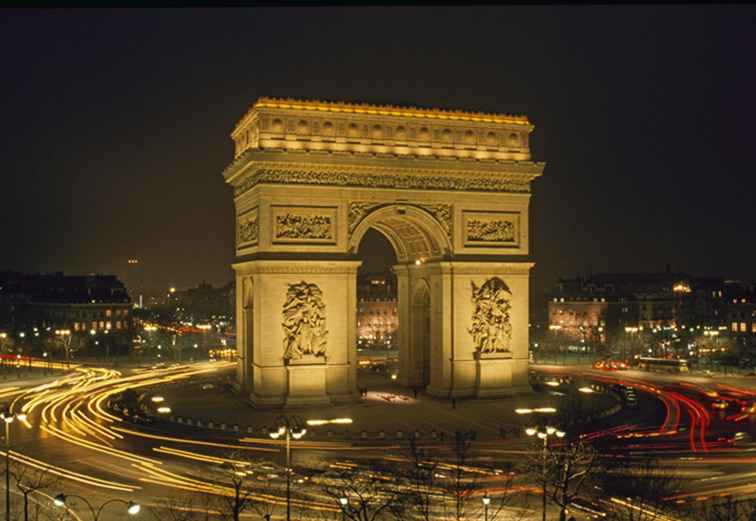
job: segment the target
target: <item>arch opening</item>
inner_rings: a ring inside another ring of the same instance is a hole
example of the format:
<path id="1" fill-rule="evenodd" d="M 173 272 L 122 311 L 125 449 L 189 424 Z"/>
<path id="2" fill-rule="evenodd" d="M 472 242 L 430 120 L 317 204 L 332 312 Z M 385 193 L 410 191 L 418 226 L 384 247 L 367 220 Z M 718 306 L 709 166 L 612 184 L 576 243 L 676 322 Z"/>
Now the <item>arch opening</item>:
<path id="1" fill-rule="evenodd" d="M 441 224 L 431 215 L 422 209 L 398 205 L 393 205 L 372 211 L 355 227 L 352 237 L 351 250 L 364 262 L 358 273 L 357 324 L 357 357 L 360 367 L 357 384 L 362 388 L 380 385 L 397 384 L 419 390 L 432 384 L 434 361 L 435 354 L 432 339 L 432 290 L 430 265 L 448 255 L 451 250 L 450 241 Z"/>

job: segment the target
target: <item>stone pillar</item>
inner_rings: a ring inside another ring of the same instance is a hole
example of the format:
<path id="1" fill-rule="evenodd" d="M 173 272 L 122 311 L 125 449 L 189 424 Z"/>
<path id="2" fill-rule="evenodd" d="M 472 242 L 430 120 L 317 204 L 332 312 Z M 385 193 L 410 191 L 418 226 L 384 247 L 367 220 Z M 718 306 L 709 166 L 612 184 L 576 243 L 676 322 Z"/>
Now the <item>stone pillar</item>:
<path id="1" fill-rule="evenodd" d="M 253 336 L 254 296 L 252 289 L 252 277 L 236 275 L 236 280 L 236 344 L 236 355 L 238 361 L 236 371 L 237 376 L 235 384 L 238 392 L 245 394 L 251 391 L 251 376 Z"/>
<path id="2" fill-rule="evenodd" d="M 401 385 L 408 386 L 412 385 L 411 378 L 412 363 L 411 352 L 411 339 L 412 337 L 410 329 L 411 319 L 411 289 L 409 269 L 407 265 L 397 265 L 393 267 L 397 277 L 397 305 L 398 321 L 399 325 L 398 330 L 398 347 L 399 355 L 398 380 Z"/>
<path id="3" fill-rule="evenodd" d="M 529 392 L 528 375 L 529 273 L 532 263 L 468 262 L 440 262 L 427 266 L 431 273 L 432 286 L 431 295 L 432 367 L 431 384 L 427 390 L 432 395 L 443 398 L 470 396 L 498 396 Z M 508 295 L 511 332 L 508 352 L 480 354 L 472 332 L 476 307 L 473 297 L 473 283 L 478 288 L 494 277 L 499 279 L 512 291 Z"/>
<path id="4" fill-rule="evenodd" d="M 251 322 L 251 357 L 242 361 L 250 372 L 250 399 L 254 404 L 266 406 L 305 405 L 350 401 L 358 397 L 356 386 L 356 272 L 359 261 L 260 261 L 239 262 L 233 266 L 238 275 L 251 277 L 254 290 L 254 304 Z M 310 346 L 322 346 L 323 352 L 296 355 L 297 351 Z M 288 348 L 296 356 L 284 358 Z"/>

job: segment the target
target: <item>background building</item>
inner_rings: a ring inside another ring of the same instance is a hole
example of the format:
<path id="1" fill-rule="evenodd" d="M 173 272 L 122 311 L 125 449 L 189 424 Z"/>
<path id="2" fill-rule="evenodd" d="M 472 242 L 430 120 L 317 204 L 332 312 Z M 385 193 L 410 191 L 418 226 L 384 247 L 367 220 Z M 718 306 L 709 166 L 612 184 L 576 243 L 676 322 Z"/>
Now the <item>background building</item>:
<path id="1" fill-rule="evenodd" d="M 651 273 L 604 273 L 581 277 L 560 279 L 548 298 L 548 330 L 541 340 L 544 345 L 565 350 L 606 354 L 613 352 L 626 359 L 628 355 L 689 356 L 721 354 L 731 350 L 734 338 L 742 348 L 753 349 L 756 338 L 756 302 L 753 285 L 713 277 L 696 277 L 685 273 L 673 272 L 668 268 L 665 272 Z"/>
<path id="2" fill-rule="evenodd" d="M 379 274 L 369 274 L 361 275 L 358 279 L 358 298 L 357 321 L 358 344 L 363 348 L 387 349 L 392 350 L 397 348 L 396 337 L 399 325 L 398 320 L 397 305 L 396 276 L 391 271 Z"/>
<path id="3" fill-rule="evenodd" d="M 54 352 L 64 344 L 73 351 L 84 351 L 89 355 L 127 353 L 132 344 L 132 304 L 125 287 L 114 275 L 95 275 L 77 276 L 65 275 L 61 272 L 45 274 L 25 274 L 14 272 L 4 272 L 0 284 L 0 328 L 9 340 L 4 343 L 3 349 L 35 355 Z"/>

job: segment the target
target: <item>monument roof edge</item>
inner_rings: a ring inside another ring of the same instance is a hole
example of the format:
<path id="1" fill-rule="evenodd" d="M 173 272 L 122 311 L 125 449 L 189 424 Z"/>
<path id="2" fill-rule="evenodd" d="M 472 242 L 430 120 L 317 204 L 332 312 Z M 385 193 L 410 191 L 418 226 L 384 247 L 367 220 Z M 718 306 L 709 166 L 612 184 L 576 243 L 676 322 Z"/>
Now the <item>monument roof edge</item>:
<path id="1" fill-rule="evenodd" d="M 315 100 L 289 98 L 259 97 L 237 123 L 231 133 L 233 136 L 251 118 L 262 108 L 315 111 L 326 113 L 343 113 L 405 117 L 412 118 L 466 121 L 480 123 L 511 124 L 522 125 L 532 129 L 533 125 L 526 115 L 469 111 L 457 109 L 422 108 L 418 107 L 394 105 Z"/>

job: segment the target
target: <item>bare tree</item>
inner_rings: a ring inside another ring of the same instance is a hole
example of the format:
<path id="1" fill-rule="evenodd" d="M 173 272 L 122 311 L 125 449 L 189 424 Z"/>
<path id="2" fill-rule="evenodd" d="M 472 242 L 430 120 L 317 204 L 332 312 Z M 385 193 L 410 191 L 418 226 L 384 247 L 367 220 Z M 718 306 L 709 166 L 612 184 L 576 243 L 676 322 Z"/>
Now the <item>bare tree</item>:
<path id="1" fill-rule="evenodd" d="M 342 472 L 334 479 L 324 485 L 323 490 L 341 509 L 343 518 L 355 521 L 376 521 L 386 519 L 401 520 L 407 508 L 407 498 L 402 489 L 401 478 L 395 475 L 389 475 L 378 472 L 373 469 L 360 469 L 354 468 Z"/>
<path id="2" fill-rule="evenodd" d="M 454 435 L 451 441 L 452 444 L 453 462 L 450 469 L 451 475 L 451 479 L 444 482 L 444 487 L 448 495 L 452 497 L 454 510 L 454 517 L 456 521 L 461 521 L 465 516 L 465 511 L 466 501 L 475 487 L 475 485 L 467 474 L 467 464 L 470 457 L 472 448 L 476 435 L 475 431 L 455 431 Z"/>
<path id="3" fill-rule="evenodd" d="M 552 449 L 547 455 L 547 489 L 550 489 L 550 500 L 560 508 L 560 521 L 566 521 L 567 510 L 576 498 L 578 498 L 598 467 L 598 455 L 592 448 L 576 438 Z"/>
<path id="4" fill-rule="evenodd" d="M 699 521 L 756 521 L 756 500 L 750 499 L 743 499 L 739 500 L 731 496 L 716 499 L 701 503 L 696 503 L 692 509 L 690 517 Z"/>
<path id="5" fill-rule="evenodd" d="M 31 496 L 38 492 L 50 488 L 58 482 L 58 478 L 47 471 L 43 469 L 39 469 L 17 462 L 13 462 L 10 468 L 10 473 L 18 489 L 22 493 L 23 499 L 23 505 L 24 521 L 29 521 L 29 516 L 30 512 L 29 505 L 29 500 Z M 37 519 L 39 512 L 39 505 L 35 503 L 35 507 L 33 513 L 33 518 Z"/>
<path id="6" fill-rule="evenodd" d="M 614 467 L 607 467 L 601 475 L 601 489 L 613 508 L 606 518 L 613 521 L 655 521 L 663 518 L 677 509 L 675 504 L 667 499 L 677 493 L 680 487 L 680 480 L 674 475 L 674 471 L 666 470 L 659 466 L 657 462 L 651 459 L 633 461 L 628 458 L 621 458 L 625 463 L 621 465 L 615 463 Z"/>
<path id="7" fill-rule="evenodd" d="M 431 521 L 433 509 L 437 501 L 442 500 L 439 488 L 438 479 L 444 475 L 439 472 L 440 462 L 438 458 L 431 458 L 427 451 L 418 445 L 417 441 L 414 437 L 410 439 L 408 447 L 409 460 L 404 473 L 408 490 L 408 504 L 422 521 Z"/>
<path id="8" fill-rule="evenodd" d="M 222 465 L 222 472 L 224 476 L 224 485 L 228 486 L 231 490 L 231 494 L 218 496 L 218 502 L 220 507 L 220 514 L 223 519 L 229 519 L 232 521 L 240 521 L 241 513 L 253 507 L 255 501 L 253 493 L 249 484 L 251 473 L 248 466 L 234 463 L 227 462 Z"/>
<path id="9" fill-rule="evenodd" d="M 159 501 L 157 506 L 150 508 L 151 512 L 157 521 L 208 521 L 219 513 L 216 507 L 218 502 L 217 496 L 213 494 L 205 492 L 189 493 L 181 496 L 166 497 Z"/>

